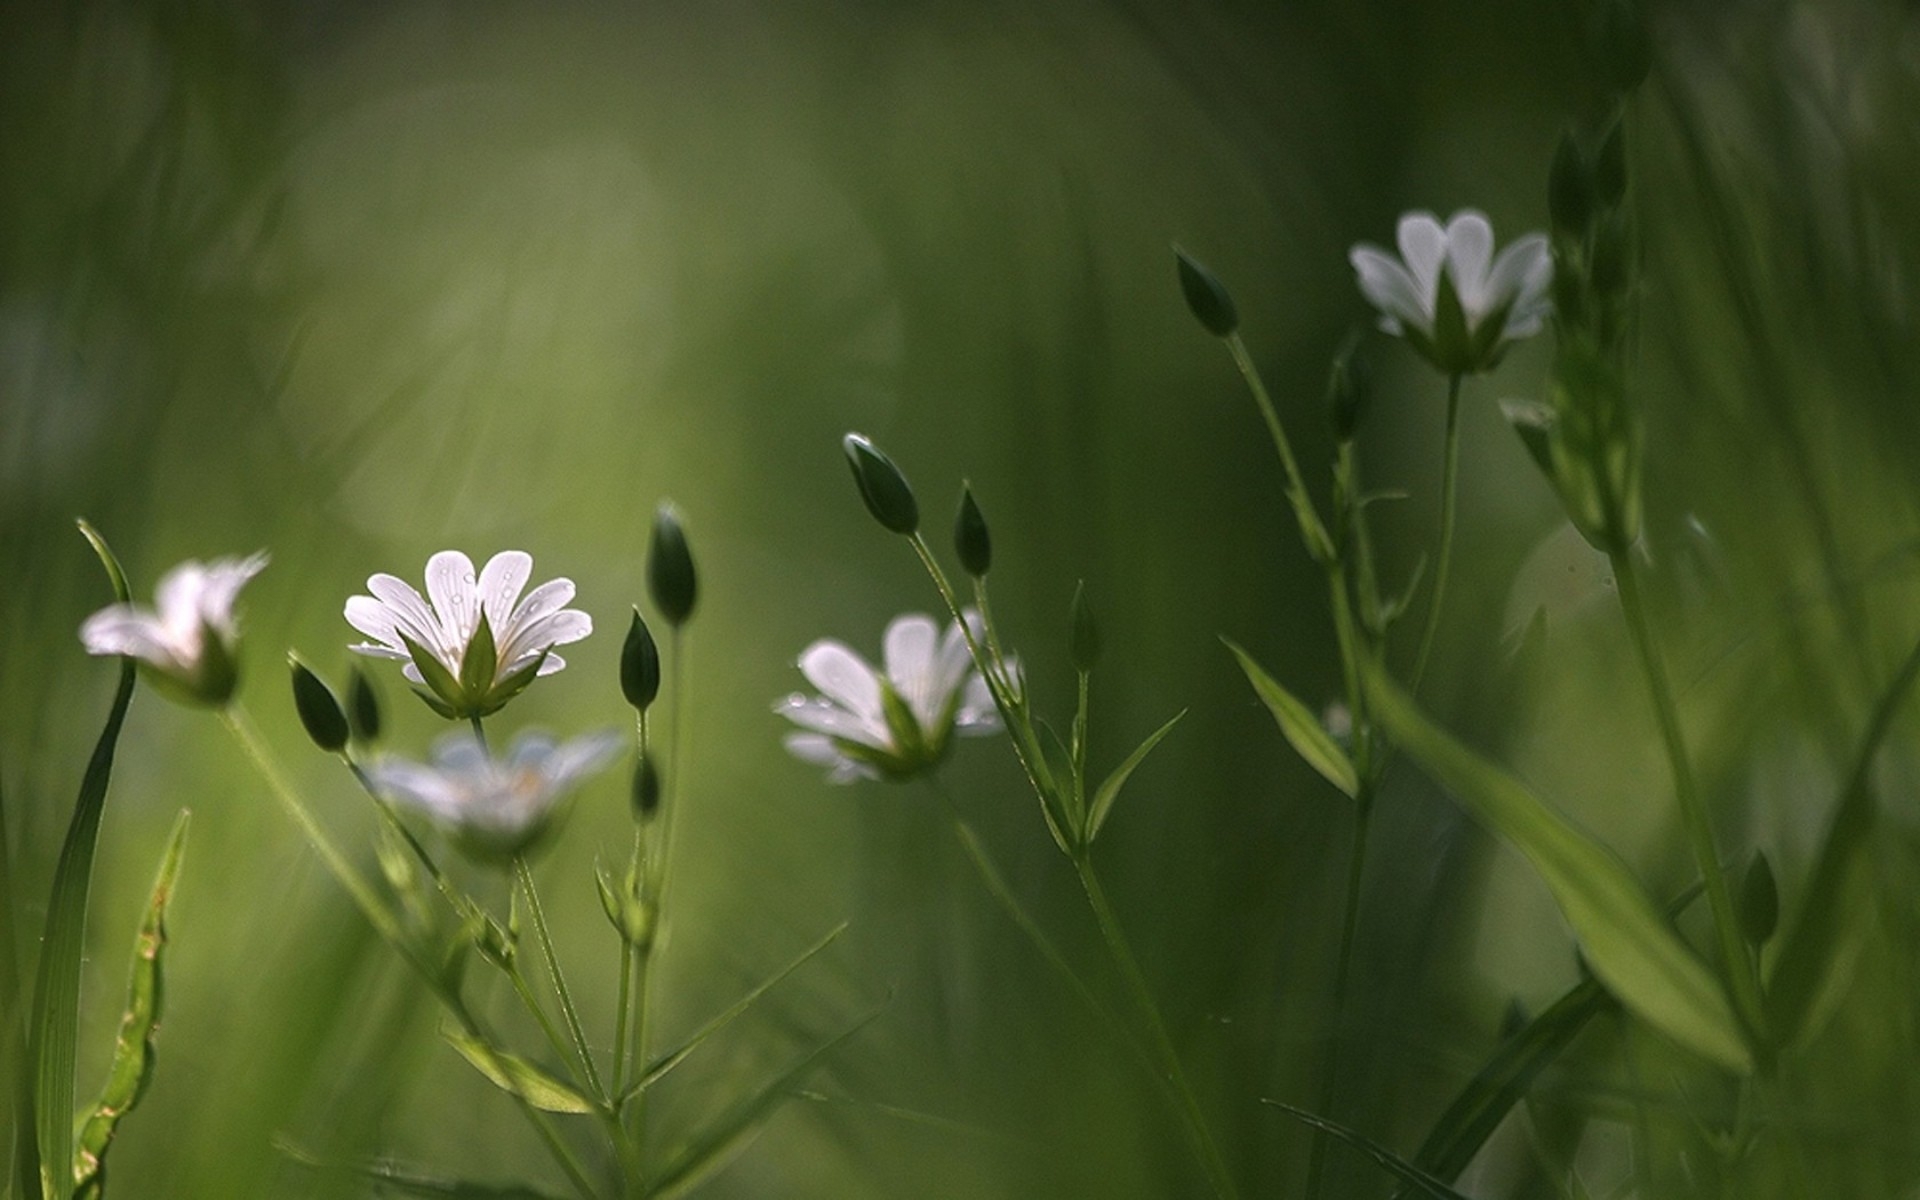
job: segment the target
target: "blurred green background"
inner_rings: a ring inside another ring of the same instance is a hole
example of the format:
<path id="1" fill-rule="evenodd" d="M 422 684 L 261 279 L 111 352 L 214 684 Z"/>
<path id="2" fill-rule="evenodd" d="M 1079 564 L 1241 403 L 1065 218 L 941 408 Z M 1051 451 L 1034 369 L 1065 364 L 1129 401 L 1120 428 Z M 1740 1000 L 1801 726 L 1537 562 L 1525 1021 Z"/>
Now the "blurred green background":
<path id="1" fill-rule="evenodd" d="M 829 785 L 782 753 L 772 701 L 802 684 L 792 659 L 820 635 L 875 653 L 888 617 L 938 603 L 910 554 L 862 513 L 835 443 L 863 429 L 908 471 L 937 532 L 967 477 L 994 527 L 996 611 L 1057 722 L 1070 716 L 1066 605 L 1084 577 L 1110 647 L 1094 686 L 1094 757 L 1112 762 L 1177 709 L 1191 714 L 1133 782 L 1099 850 L 1103 869 L 1246 1194 L 1296 1194 L 1309 1136 L 1259 1097 L 1312 1105 L 1328 1037 L 1344 1039 L 1337 1117 L 1405 1153 L 1493 1046 L 1510 999 L 1537 1010 L 1577 977 L 1568 933 L 1536 879 L 1407 766 L 1395 771 L 1374 830 L 1354 1003 L 1337 1028 L 1326 1011 L 1352 814 L 1285 746 L 1216 638 L 1231 635 L 1307 698 L 1339 690 L 1322 581 L 1296 543 L 1269 446 L 1224 352 L 1184 311 L 1167 246 L 1178 240 L 1224 277 L 1316 486 L 1330 450 L 1320 398 L 1329 355 L 1366 314 L 1344 256 L 1411 208 L 1484 208 L 1503 240 L 1545 224 L 1544 175 L 1556 135 L 1594 106 L 1579 3 L 1223 3 L 229 4 L 8 3 L 0 20 L 0 763 L 10 956 L 29 980 L 53 862 L 113 675 L 73 635 L 108 592 L 72 518 L 85 514 L 114 542 L 141 595 L 176 560 L 269 549 L 273 565 L 247 592 L 244 699 L 328 823 L 372 862 L 366 801 L 298 733 L 280 661 L 290 647 L 337 679 L 350 662 L 341 605 L 376 570 L 415 579 L 435 549 L 529 549 L 538 578 L 571 576 L 599 631 L 499 720 L 573 731 L 623 720 L 614 667 L 656 500 L 678 503 L 703 575 L 686 649 L 688 758 L 658 1029 L 673 1039 L 844 919 L 849 934 L 676 1079 L 655 1111 L 665 1138 L 859 1011 L 893 999 L 706 1189 L 711 1196 L 1177 1196 L 1204 1188 L 1149 1080 L 1076 1005 L 978 887 L 924 788 Z M 1638 391 L 1649 423 L 1647 545 L 1658 609 L 1728 856 L 1765 846 L 1791 910 L 1867 707 L 1916 633 L 1916 297 L 1920 295 L 1920 18 L 1911 4 L 1752 2 L 1654 7 L 1655 73 L 1628 109 L 1646 272 Z M 438 1042 L 435 1014 L 271 805 L 213 719 L 138 695 L 106 814 L 90 936 L 80 1094 L 102 1070 L 142 896 L 174 810 L 194 809 L 155 1085 L 114 1151 L 115 1194 L 164 1197 L 354 1195 L 364 1184 L 293 1160 L 388 1157 L 481 1180 L 549 1179 L 548 1163 L 508 1102 Z M 1690 879 L 1651 720 L 1601 568 L 1565 525 L 1494 401 L 1539 392 L 1546 338 L 1468 386 L 1461 552 L 1428 703 L 1620 850 L 1659 896 Z M 1895 1197 L 1920 1184 L 1920 824 L 1909 718 L 1892 741 L 1860 966 L 1830 1025 L 1782 1067 L 1784 1109 L 1827 1196 Z M 1774 1184 L 1691 1151 L 1727 1107 L 1718 1083 L 1654 1039 L 1611 1027 L 1540 1083 L 1534 1117 L 1592 1115 L 1574 1158 L 1593 1195 L 1771 1195 Z M 963 743 L 943 777 L 1013 883 L 1100 989 L 1112 990 L 1093 926 L 1003 743 Z M 1371 341 L 1378 396 L 1360 443 L 1370 481 L 1410 495 L 1377 511 L 1388 578 L 1403 578 L 1435 531 L 1443 386 L 1403 345 Z M 624 853 L 628 816 L 617 771 L 589 788 L 539 869 L 590 1029 L 611 1030 L 615 953 L 589 870 Z M 1486 1196 L 1569 1194 L 1511 1129 L 1463 1186 Z M 421 754 L 441 723 L 383 674 L 398 750 Z M 1335 1150 L 1329 1195 L 1383 1195 L 1384 1176 Z M 1546 652 L 1513 663 L 1511 633 L 1545 607 Z M 1630 1129 L 1667 1173 L 1627 1166 Z"/>

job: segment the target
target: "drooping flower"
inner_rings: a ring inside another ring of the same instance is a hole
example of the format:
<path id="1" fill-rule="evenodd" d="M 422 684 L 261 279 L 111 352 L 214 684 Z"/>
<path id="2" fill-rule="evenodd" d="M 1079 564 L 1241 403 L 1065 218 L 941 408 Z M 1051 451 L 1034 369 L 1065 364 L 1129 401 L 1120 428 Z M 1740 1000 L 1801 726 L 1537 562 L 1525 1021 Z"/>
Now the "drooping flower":
<path id="1" fill-rule="evenodd" d="M 236 650 L 239 633 L 234 607 L 241 588 L 264 568 L 269 558 L 262 552 L 243 558 L 224 558 L 205 563 L 189 560 L 169 569 L 158 582 L 153 611 L 128 603 L 113 604 L 89 616 L 78 633 L 88 654 L 123 655 L 138 659 L 151 681 L 178 700 L 217 707 L 230 700 L 237 682 Z"/>
<path id="2" fill-rule="evenodd" d="M 509 856 L 521 852 L 546 829 L 559 804 L 577 785 L 612 762 L 624 740 L 616 730 L 597 731 L 562 743 L 539 731 L 521 731 L 501 757 L 493 757 L 472 732 L 463 729 L 443 736 L 435 745 L 431 764 L 389 758 L 370 767 L 367 774 L 375 790 L 390 800 L 410 806 L 449 830 L 461 845 L 484 856 Z"/>
<path id="3" fill-rule="evenodd" d="M 573 581 L 562 577 L 542 584 L 520 598 L 532 570 L 532 556 L 518 550 L 496 553 L 476 578 L 472 562 L 463 552 L 443 551 L 432 556 L 426 566 L 427 599 L 395 575 L 375 574 L 367 581 L 371 596 L 353 596 L 345 606 L 346 621 L 373 640 L 350 647 L 358 653 L 403 661 L 406 678 L 429 689 L 418 693 L 443 716 L 458 718 L 482 716 L 495 712 L 539 675 L 553 674 L 566 664 L 551 648 L 578 641 L 592 633 L 591 619 L 582 611 L 563 607 L 576 594 Z"/>
<path id="4" fill-rule="evenodd" d="M 1494 257 L 1494 234 L 1485 215 L 1470 209 L 1456 212 L 1444 226 L 1428 211 L 1404 214 L 1397 225 L 1398 258 L 1372 244 L 1356 244 L 1349 253 L 1362 294 L 1382 313 L 1380 324 L 1387 333 L 1402 336 L 1443 373 L 1462 376 L 1495 367 L 1511 342 L 1538 333 L 1551 309 L 1552 257 L 1544 234 L 1525 234 Z"/>
<path id="5" fill-rule="evenodd" d="M 828 768 L 831 782 L 846 783 L 863 778 L 907 779 L 937 764 L 949 750 L 953 735 L 971 736 L 995 733 L 1002 726 L 986 681 L 975 668 L 959 622 L 951 622 L 943 636 L 932 617 L 909 613 L 892 620 L 884 635 L 884 670 L 878 670 L 845 644 L 824 638 L 802 652 L 797 665 L 820 695 L 794 694 L 778 702 L 773 710 L 802 728 L 784 739 L 787 750 L 800 759 Z M 968 609 L 965 617 L 977 640 L 983 630 L 978 614 Z"/>

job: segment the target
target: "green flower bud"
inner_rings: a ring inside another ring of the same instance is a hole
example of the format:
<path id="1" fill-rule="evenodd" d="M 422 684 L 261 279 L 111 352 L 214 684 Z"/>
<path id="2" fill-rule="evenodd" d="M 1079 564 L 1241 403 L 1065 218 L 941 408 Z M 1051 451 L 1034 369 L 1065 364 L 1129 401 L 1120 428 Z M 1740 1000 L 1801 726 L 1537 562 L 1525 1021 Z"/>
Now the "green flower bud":
<path id="1" fill-rule="evenodd" d="M 1069 643 L 1069 657 L 1076 670 L 1083 673 L 1090 672 L 1096 664 L 1102 649 L 1102 639 L 1085 596 L 1084 580 L 1077 584 L 1071 607 L 1071 625 Z"/>
<path id="2" fill-rule="evenodd" d="M 1586 162 L 1574 135 L 1569 131 L 1563 134 L 1555 150 L 1549 171 L 1548 190 L 1548 207 L 1553 231 L 1559 236 L 1577 239 L 1583 235 L 1593 217 L 1594 200 Z"/>
<path id="3" fill-rule="evenodd" d="M 1207 331 L 1217 337 L 1225 338 L 1235 333 L 1238 326 L 1237 308 L 1227 289 L 1210 270 L 1189 255 L 1183 248 L 1175 245 L 1173 249 L 1176 257 L 1178 278 L 1186 302 L 1193 315 Z"/>
<path id="4" fill-rule="evenodd" d="M 919 517 L 916 499 L 910 486 L 898 467 L 865 436 L 857 433 L 848 433 L 843 440 L 843 448 L 862 498 L 869 511 L 883 527 L 896 534 L 911 535 L 917 531 Z"/>
<path id="5" fill-rule="evenodd" d="M 1357 332 L 1348 336 L 1332 362 L 1327 388 L 1327 403 L 1331 427 L 1337 440 L 1347 442 L 1353 440 L 1369 406 L 1371 397 L 1371 379 L 1364 360 L 1358 356 L 1359 336 Z"/>
<path id="6" fill-rule="evenodd" d="M 340 753 L 349 741 L 350 731 L 347 717 L 330 688 L 309 668 L 295 656 L 289 655 L 293 694 L 297 713 L 306 732 L 316 746 L 328 753 Z"/>
<path id="7" fill-rule="evenodd" d="M 636 606 L 622 652 L 620 664 L 620 680 L 623 693 L 628 703 L 643 713 L 658 697 L 661 681 L 661 666 L 657 645 Z"/>
<path id="8" fill-rule="evenodd" d="M 969 485 L 963 484 L 963 490 L 955 522 L 954 539 L 956 553 L 963 567 L 969 575 L 977 579 L 986 576 L 991 564 L 991 541 L 988 525 L 973 496 Z"/>
<path id="9" fill-rule="evenodd" d="M 1632 259 L 1629 230 L 1623 213 L 1616 210 L 1601 220 L 1595 231 L 1592 256 L 1591 279 L 1595 291 L 1602 297 L 1618 297 L 1626 288 L 1630 279 Z"/>
<path id="10" fill-rule="evenodd" d="M 1591 183 L 1594 198 L 1601 209 L 1618 208 L 1625 199 L 1628 179 L 1628 167 L 1624 137 L 1624 120 L 1616 119 L 1603 137 L 1593 162 Z"/>
<path id="11" fill-rule="evenodd" d="M 369 677 L 363 669 L 356 665 L 350 676 L 346 708 L 352 740 L 370 745 L 378 741 L 381 730 L 381 710 L 378 695 Z"/>
<path id="12" fill-rule="evenodd" d="M 650 820 L 659 808 L 662 795 L 662 780 L 652 755 L 642 755 L 637 763 L 632 781 L 631 802 L 636 820 L 643 822 Z"/>
<path id="13" fill-rule="evenodd" d="M 1755 947 L 1766 945 L 1777 929 L 1779 911 L 1777 885 L 1768 859 L 1764 852 L 1757 850 L 1744 875 L 1736 905 L 1736 913 L 1742 936 Z"/>
<path id="14" fill-rule="evenodd" d="M 694 563 L 677 511 L 670 502 L 662 502 L 656 510 L 648 555 L 648 577 L 650 593 L 655 606 L 671 626 L 678 628 L 690 618 L 697 600 L 697 576 Z"/>

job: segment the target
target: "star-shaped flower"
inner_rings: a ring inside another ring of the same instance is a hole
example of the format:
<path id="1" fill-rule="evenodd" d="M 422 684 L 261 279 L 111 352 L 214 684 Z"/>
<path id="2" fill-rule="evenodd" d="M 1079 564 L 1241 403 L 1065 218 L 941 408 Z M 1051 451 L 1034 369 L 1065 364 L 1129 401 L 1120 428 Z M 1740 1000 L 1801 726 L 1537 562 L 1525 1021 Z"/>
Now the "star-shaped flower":
<path id="1" fill-rule="evenodd" d="M 784 745 L 797 758 L 829 768 L 828 780 L 842 784 L 862 778 L 906 779 L 936 765 L 949 750 L 952 735 L 984 735 L 998 731 L 1001 724 L 985 679 L 975 669 L 959 622 L 950 623 L 943 637 L 932 617 L 909 613 L 891 621 L 884 635 L 885 671 L 879 671 L 842 642 L 824 639 L 811 644 L 799 658 L 798 667 L 821 695 L 794 694 L 777 703 L 774 710 L 805 730 L 788 735 Z M 977 612 L 964 614 L 977 639 L 982 628 Z"/>
<path id="2" fill-rule="evenodd" d="M 236 648 L 239 632 L 233 608 L 241 588 L 264 568 L 269 558 L 263 551 L 242 559 L 224 558 L 205 563 L 189 560 L 165 572 L 156 587 L 154 611 L 127 603 L 114 604 L 89 616 L 78 633 L 88 654 L 123 655 L 138 659 L 151 681 L 178 700 L 217 707 L 229 701 L 237 682 Z"/>
<path id="3" fill-rule="evenodd" d="M 609 764 L 621 747 L 622 735 L 609 729 L 561 743 L 539 731 L 524 731 L 517 734 L 502 757 L 494 758 L 470 731 L 449 732 L 435 744 L 431 765 L 400 759 L 387 759 L 370 767 L 367 774 L 375 790 L 391 800 L 414 808 L 449 830 L 463 847 L 487 857 L 507 857 L 522 852 L 546 829 L 560 802 L 580 783 Z"/>
<path id="4" fill-rule="evenodd" d="M 496 554 L 476 577 L 471 559 L 459 551 L 441 551 L 427 561 L 426 578 L 429 601 L 395 575 L 376 574 L 367 581 L 371 596 L 352 596 L 345 606 L 345 620 L 374 641 L 351 646 L 358 653 L 404 661 L 406 678 L 428 689 L 418 692 L 435 710 L 450 718 L 479 717 L 495 712 L 537 676 L 555 673 L 566 664 L 551 648 L 578 641 L 592 633 L 591 619 L 582 611 L 563 607 L 576 594 L 573 582 L 562 577 L 540 585 L 521 599 L 520 595 L 531 574 L 532 556 L 512 550 Z"/>
<path id="5" fill-rule="evenodd" d="M 1493 231 L 1485 215 L 1473 210 L 1460 210 L 1443 226 L 1431 212 L 1403 214 L 1396 229 L 1400 258 L 1365 242 L 1353 247 L 1349 256 L 1363 294 L 1381 313 L 1381 328 L 1404 338 L 1441 371 L 1453 376 L 1487 371 L 1497 364 L 1510 342 L 1538 333 L 1551 309 L 1549 295 L 1553 266 L 1547 238 L 1538 232 L 1522 236 L 1495 257 Z"/>

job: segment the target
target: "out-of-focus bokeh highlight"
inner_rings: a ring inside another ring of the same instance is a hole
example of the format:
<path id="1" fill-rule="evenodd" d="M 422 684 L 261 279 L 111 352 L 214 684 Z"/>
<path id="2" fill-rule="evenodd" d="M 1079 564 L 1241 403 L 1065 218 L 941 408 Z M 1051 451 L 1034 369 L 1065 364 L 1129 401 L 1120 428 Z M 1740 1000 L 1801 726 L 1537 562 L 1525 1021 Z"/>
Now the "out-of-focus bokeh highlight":
<path id="1" fill-rule="evenodd" d="M 1217 638 L 1228 634 L 1316 703 L 1340 690 L 1322 579 L 1299 548 L 1269 445 L 1226 355 L 1184 310 L 1168 245 L 1184 245 L 1226 280 L 1315 487 L 1326 481 L 1325 369 L 1346 332 L 1370 324 L 1345 255 L 1410 209 L 1483 208 L 1503 239 L 1546 225 L 1545 172 L 1558 132 L 1592 105 L 1576 4 L 1182 3 L 283 4 L 9 3 L 0 17 L 0 752 L 9 971 L 30 980 L 53 861 L 113 676 L 74 636 L 109 593 L 73 518 L 99 526 L 143 593 L 178 559 L 270 550 L 273 564 L 246 592 L 243 699 L 326 821 L 372 871 L 373 813 L 342 771 L 303 741 L 284 679 L 287 648 L 339 681 L 350 663 L 342 605 L 377 570 L 416 580 L 436 549 L 531 551 L 537 579 L 568 575 L 598 630 L 499 719 L 571 733 L 625 721 L 615 670 L 656 501 L 678 505 L 703 575 L 685 646 L 687 736 L 659 1035 L 678 1038 L 844 919 L 847 936 L 670 1081 L 651 1118 L 663 1143 L 858 1013 L 886 1004 L 705 1188 L 709 1196 L 1197 1196 L 1204 1189 L 1157 1090 L 991 904 L 923 785 L 833 787 L 782 752 L 774 700 L 803 686 L 792 660 L 821 635 L 876 653 L 888 618 L 939 604 L 910 552 L 862 511 L 837 441 L 866 431 L 913 479 L 938 551 L 965 477 L 993 526 L 996 612 L 1061 729 L 1071 716 L 1068 601 L 1083 578 L 1108 647 L 1093 687 L 1095 760 L 1115 761 L 1177 709 L 1191 712 L 1131 782 L 1097 852 L 1207 1112 L 1247 1195 L 1295 1194 L 1311 1136 L 1260 1097 L 1312 1106 L 1328 1037 L 1344 1041 L 1338 1119 L 1405 1153 L 1493 1047 L 1511 1001 L 1536 1011 L 1578 977 L 1569 934 L 1537 878 L 1404 763 L 1377 810 L 1353 1003 L 1337 1027 L 1327 1014 L 1351 811 L 1287 749 Z M 1657 64 L 1628 122 L 1646 272 L 1637 384 L 1648 422 L 1648 569 L 1700 769 L 1730 858 L 1764 846 L 1792 909 L 1871 702 L 1918 633 L 1920 22 L 1909 4 L 1811 1 L 1650 7 Z M 367 1184 L 323 1164 L 385 1159 L 481 1180 L 557 1183 L 513 1106 L 440 1042 L 437 1013 L 321 869 L 212 719 L 138 694 L 106 813 L 90 931 L 80 1095 L 102 1071 L 143 892 L 176 809 L 196 813 L 173 926 L 158 1076 L 114 1150 L 114 1191 L 128 1197 L 350 1196 Z M 1613 846 L 1662 897 L 1692 878 L 1643 686 L 1634 672 L 1604 566 L 1569 529 L 1495 403 L 1542 387 L 1545 337 L 1467 385 L 1460 554 L 1427 703 Z M 1856 967 L 1813 1046 L 1788 1059 L 1775 1085 L 1825 1197 L 1894 1197 L 1920 1183 L 1920 818 L 1908 717 L 1892 739 Z M 1567 1129 L 1593 1195 L 1704 1196 L 1717 1176 L 1636 1179 L 1624 1147 L 1636 1120 L 1674 1165 L 1690 1125 L 1670 1046 L 1616 1028 L 1540 1080 L 1527 1127 L 1507 1129 L 1466 1183 L 1483 1196 L 1562 1196 L 1526 1142 Z M 1099 991 L 1120 997 L 1078 892 L 1004 743 L 964 741 L 941 776 L 1010 879 Z M 1405 346 L 1377 334 L 1366 346 L 1378 389 L 1360 443 L 1369 482 L 1408 496 L 1376 506 L 1385 572 L 1403 578 L 1435 534 L 1444 386 Z M 588 787 L 537 867 L 589 1028 L 611 1036 L 617 950 L 590 876 L 629 844 L 619 771 Z M 441 726 L 393 671 L 379 673 L 397 750 L 421 757 Z M 1357 1154 L 1333 1151 L 1328 1195 L 1384 1195 L 1390 1183 Z M 499 988 L 481 996 L 525 1048 L 538 1038 Z M 1515 660 L 1519 632 L 1544 609 L 1545 645 Z"/>

